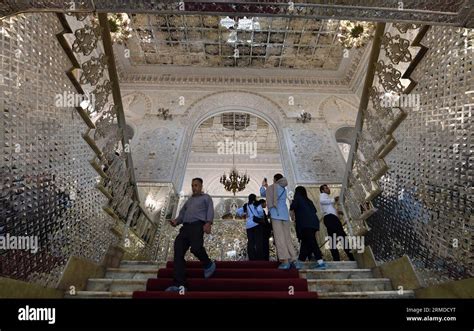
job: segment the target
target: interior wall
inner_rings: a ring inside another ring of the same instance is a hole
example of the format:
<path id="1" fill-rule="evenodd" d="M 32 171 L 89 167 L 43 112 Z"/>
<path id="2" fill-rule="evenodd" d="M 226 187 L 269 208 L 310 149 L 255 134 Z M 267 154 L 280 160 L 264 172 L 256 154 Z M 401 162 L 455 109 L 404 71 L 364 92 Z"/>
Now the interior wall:
<path id="1" fill-rule="evenodd" d="M 136 130 L 131 145 L 132 153 L 137 181 L 166 183 L 171 181 L 178 192 L 182 185 L 189 160 L 191 144 L 195 128 L 204 120 L 213 115 L 228 111 L 242 111 L 261 117 L 270 123 L 276 129 L 279 140 L 283 173 L 288 177 L 292 186 L 299 182 L 308 184 L 325 182 L 342 183 L 345 162 L 339 150 L 335 137 L 336 130 L 341 126 L 354 125 L 357 111 L 356 105 L 358 101 L 353 95 L 312 94 L 308 93 L 281 91 L 271 92 L 260 91 L 204 90 L 193 88 L 175 89 L 150 87 L 144 88 L 139 91 L 128 85 L 123 92 L 127 123 L 131 123 Z M 304 124 L 296 121 L 302 109 L 312 114 L 312 121 Z M 168 109 L 173 116 L 165 120 L 157 115 L 160 108 Z"/>
<path id="2" fill-rule="evenodd" d="M 411 76 L 418 83 L 411 94 L 420 96 L 421 104 L 419 108 L 410 109 L 407 117 L 393 134 L 399 144 L 385 157 L 390 170 L 381 178 L 382 194 L 373 202 L 378 211 L 366 221 L 370 228 L 365 243 L 370 245 L 377 259 L 381 261 L 390 261 L 405 254 L 409 256 L 427 284 L 474 276 L 472 243 L 473 169 L 472 159 L 473 145 L 472 116 L 474 79 L 472 74 L 474 53 L 465 29 L 432 26 L 421 42 L 429 49 Z"/>
<path id="3" fill-rule="evenodd" d="M 110 224 L 101 208 L 107 201 L 95 187 L 98 177 L 89 162 L 93 157 L 93 152 L 80 135 L 86 130 L 86 126 L 73 107 L 57 107 L 57 95 L 70 95 L 76 92 L 65 73 L 72 65 L 56 38 L 62 27 L 56 15 L 43 13 L 19 15 L 0 21 L 0 105 L 1 109 L 0 128 L 1 154 L 0 173 L 1 192 L 0 203 L 0 236 L 30 236 L 38 239 L 39 249 L 35 254 L 30 251 L 15 249 L 0 250 L 0 275 L 54 287 L 70 255 L 79 256 L 95 262 L 101 262 L 109 246 L 116 238 L 108 231 Z"/>

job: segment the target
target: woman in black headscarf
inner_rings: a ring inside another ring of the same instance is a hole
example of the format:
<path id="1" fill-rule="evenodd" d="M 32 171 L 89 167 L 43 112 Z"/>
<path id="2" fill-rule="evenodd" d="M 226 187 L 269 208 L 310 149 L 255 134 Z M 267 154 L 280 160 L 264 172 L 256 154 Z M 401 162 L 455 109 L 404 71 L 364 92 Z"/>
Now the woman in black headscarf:
<path id="1" fill-rule="evenodd" d="M 318 269 L 325 269 L 326 266 L 322 258 L 322 255 L 316 239 L 316 232 L 319 231 L 319 220 L 317 216 L 317 211 L 312 201 L 308 198 L 306 189 L 302 186 L 298 186 L 295 190 L 294 200 L 291 202 L 290 210 L 294 211 L 295 215 L 297 237 L 301 240 L 301 244 L 299 257 L 297 263 L 301 265 L 311 254 L 314 254 L 317 261 L 315 268 Z"/>

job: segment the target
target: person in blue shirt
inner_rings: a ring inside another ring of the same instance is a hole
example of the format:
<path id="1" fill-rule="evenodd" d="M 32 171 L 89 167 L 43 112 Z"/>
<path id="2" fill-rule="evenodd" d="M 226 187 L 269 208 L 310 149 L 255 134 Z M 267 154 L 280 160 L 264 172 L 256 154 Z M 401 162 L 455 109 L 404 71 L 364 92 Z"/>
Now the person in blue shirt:
<path id="1" fill-rule="evenodd" d="M 249 260 L 264 260 L 264 245 L 263 241 L 264 233 L 264 223 L 260 224 L 253 221 L 257 219 L 255 218 L 264 220 L 265 214 L 260 201 L 257 201 L 255 193 L 248 196 L 248 203 L 244 204 L 244 206 L 236 210 L 236 214 L 241 217 L 245 215 L 246 217 L 246 228 L 248 241 L 247 246 L 247 251 Z"/>
<path id="2" fill-rule="evenodd" d="M 167 288 L 166 291 L 177 292 L 186 291 L 186 265 L 185 256 L 188 250 L 200 260 L 204 268 L 204 277 L 208 278 L 212 276 L 216 269 L 216 263 L 210 259 L 204 246 L 204 233 L 210 234 L 214 218 L 214 208 L 212 199 L 209 195 L 202 192 L 203 182 L 202 178 L 194 178 L 191 185 L 193 194 L 185 203 L 181 209 L 177 218 L 168 221 L 174 228 L 182 224 L 179 233 L 174 242 L 174 285 Z"/>
<path id="3" fill-rule="evenodd" d="M 315 268 L 318 269 L 325 269 L 326 266 L 322 258 L 322 255 L 316 239 L 316 233 L 319 229 L 320 226 L 316 208 L 314 204 L 308 197 L 306 189 L 302 186 L 298 186 L 295 190 L 294 198 L 290 206 L 290 210 L 294 212 L 295 216 L 295 225 L 298 239 L 301 241 L 300 252 L 298 259 L 299 265 L 312 255 L 313 253 L 317 261 Z"/>
<path id="4" fill-rule="evenodd" d="M 268 261 L 270 260 L 270 245 L 269 241 L 271 236 L 272 236 L 272 226 L 265 211 L 266 207 L 267 207 L 265 199 L 260 199 L 258 202 L 261 206 L 263 209 L 264 217 L 265 221 L 263 225 L 263 260 Z"/>
<path id="5" fill-rule="evenodd" d="M 275 174 L 273 180 L 273 184 L 269 186 L 265 178 L 259 191 L 261 196 L 267 198 L 266 200 L 272 225 L 278 256 L 281 262 L 279 269 L 289 269 L 292 267 L 301 268 L 302 264 L 296 263 L 296 251 L 290 233 L 290 221 L 288 208 L 286 203 L 287 195 L 286 187 L 288 183 L 287 179 L 280 174 Z"/>

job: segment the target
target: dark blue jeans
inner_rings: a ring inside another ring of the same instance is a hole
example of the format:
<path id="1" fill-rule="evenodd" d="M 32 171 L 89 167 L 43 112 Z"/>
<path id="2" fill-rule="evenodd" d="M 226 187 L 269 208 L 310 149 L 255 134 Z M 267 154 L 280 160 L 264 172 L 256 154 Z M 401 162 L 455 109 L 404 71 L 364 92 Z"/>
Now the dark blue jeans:
<path id="1" fill-rule="evenodd" d="M 252 228 L 247 229 L 247 235 L 248 239 L 247 250 L 248 256 L 250 261 L 259 260 L 264 260 L 264 253 L 263 234 L 264 236 L 263 229 L 263 225 L 258 225 Z"/>
<path id="2" fill-rule="evenodd" d="M 203 245 L 204 243 L 204 232 L 203 227 L 205 223 L 197 221 L 199 222 L 187 223 L 183 224 L 178 235 L 175 240 L 174 245 L 174 286 L 186 286 L 186 266 L 185 255 L 189 248 L 191 248 L 191 253 L 197 257 L 202 263 L 205 268 L 209 267 L 212 263 Z"/>

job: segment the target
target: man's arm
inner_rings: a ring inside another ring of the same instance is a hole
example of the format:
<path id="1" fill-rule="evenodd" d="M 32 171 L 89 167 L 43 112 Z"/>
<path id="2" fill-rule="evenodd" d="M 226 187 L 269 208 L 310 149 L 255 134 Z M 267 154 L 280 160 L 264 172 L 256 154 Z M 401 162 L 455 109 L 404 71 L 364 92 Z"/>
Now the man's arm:
<path id="1" fill-rule="evenodd" d="M 294 210 L 297 209 L 297 200 L 293 200 L 290 206 L 290 210 Z"/>
<path id="2" fill-rule="evenodd" d="M 204 233 L 209 234 L 211 233 L 211 228 L 213 223 L 214 215 L 214 210 L 212 198 L 208 195 L 207 198 L 207 205 L 206 222 L 203 227 Z"/>
<path id="3" fill-rule="evenodd" d="M 213 201 L 211 197 L 209 196 L 207 196 L 207 209 L 206 220 L 204 221 L 211 223 L 212 225 L 214 218 L 214 212 Z"/>
<path id="4" fill-rule="evenodd" d="M 184 204 L 179 213 L 178 217 L 175 220 L 177 225 L 178 224 L 182 224 L 184 219 L 185 211 L 186 213 L 187 205 L 189 200 L 187 200 Z"/>

